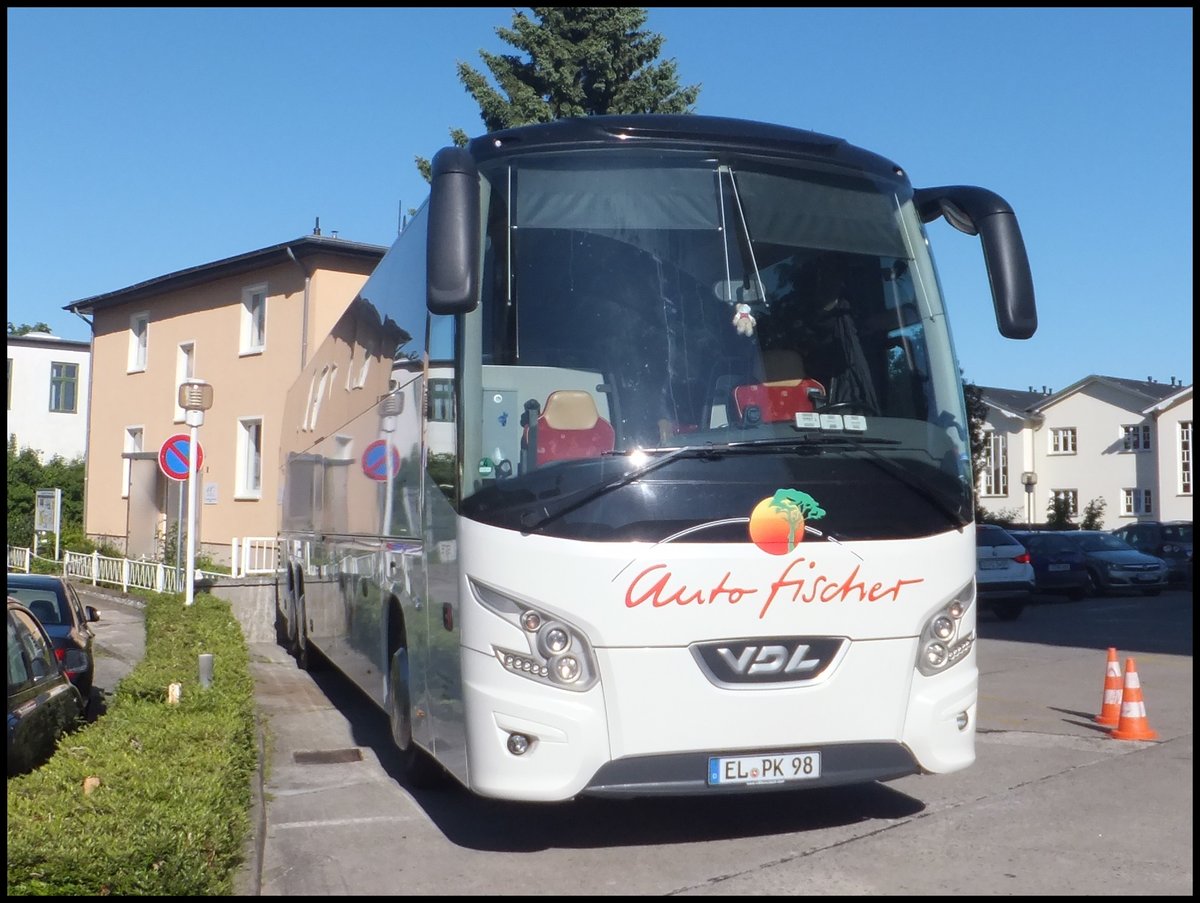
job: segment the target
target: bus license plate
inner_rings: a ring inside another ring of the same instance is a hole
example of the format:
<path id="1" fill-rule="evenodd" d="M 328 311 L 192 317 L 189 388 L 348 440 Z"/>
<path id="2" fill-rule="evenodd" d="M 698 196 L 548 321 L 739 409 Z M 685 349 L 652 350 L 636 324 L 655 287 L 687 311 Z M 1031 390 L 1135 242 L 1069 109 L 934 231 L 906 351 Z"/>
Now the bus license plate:
<path id="1" fill-rule="evenodd" d="M 731 757 L 709 757 L 708 785 L 768 784 L 815 779 L 820 777 L 821 757 L 820 752 L 802 751 L 779 754 L 766 754 Z"/>

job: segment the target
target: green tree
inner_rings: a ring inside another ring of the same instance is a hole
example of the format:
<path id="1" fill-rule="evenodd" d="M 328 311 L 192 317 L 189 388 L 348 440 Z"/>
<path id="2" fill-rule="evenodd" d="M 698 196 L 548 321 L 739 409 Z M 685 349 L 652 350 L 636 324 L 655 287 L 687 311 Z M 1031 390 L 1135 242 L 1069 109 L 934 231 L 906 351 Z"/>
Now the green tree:
<path id="1" fill-rule="evenodd" d="M 1098 530 L 1103 529 L 1104 517 L 1104 513 L 1106 506 L 1106 500 L 1100 496 L 1091 500 L 1085 507 L 1082 519 L 1080 525 L 1080 529 L 1087 530 Z"/>
<path id="2" fill-rule="evenodd" d="M 1050 499 L 1047 509 L 1047 516 L 1046 525 L 1049 529 L 1058 530 L 1073 529 L 1074 525 L 1070 508 L 1070 500 L 1065 496 L 1055 496 Z"/>
<path id="3" fill-rule="evenodd" d="M 664 113 L 692 113 L 701 85 L 680 86 L 675 60 L 657 60 L 666 38 L 643 29 L 648 12 L 641 8 L 605 7 L 531 7 L 532 17 L 516 10 L 510 28 L 496 28 L 496 35 L 525 55 L 479 52 L 496 86 L 483 73 L 464 62 L 457 62 L 458 78 L 477 103 L 487 132 L 564 118 L 611 114 Z M 416 165 L 427 181 L 430 177 L 430 160 L 417 156 Z M 460 129 L 450 129 L 452 143 L 463 147 L 468 136 Z"/>
<path id="4" fill-rule="evenodd" d="M 983 400 L 982 389 L 971 383 L 963 381 L 963 391 L 968 419 L 968 427 L 973 481 L 983 471 L 987 464 L 986 426 L 987 406 Z M 988 514 L 981 508 L 978 498 L 977 485 L 973 482 L 972 486 L 975 499 L 975 518 L 977 522 L 990 522 Z"/>
<path id="5" fill-rule="evenodd" d="M 62 490 L 61 529 L 64 535 L 70 530 L 81 531 L 82 525 L 85 463 L 81 457 L 68 461 L 56 455 L 43 465 L 39 451 L 28 447 L 19 448 L 16 436 L 10 434 L 8 442 L 7 521 L 8 543 L 17 546 L 31 547 L 33 538 L 36 490 L 56 487 Z"/>
<path id="6" fill-rule="evenodd" d="M 24 323 L 16 326 L 10 321 L 8 321 L 8 330 L 7 334 L 10 336 L 22 336 L 32 332 L 42 332 L 49 333 L 52 331 L 49 325 L 43 322 L 39 322 L 31 325 Z"/>

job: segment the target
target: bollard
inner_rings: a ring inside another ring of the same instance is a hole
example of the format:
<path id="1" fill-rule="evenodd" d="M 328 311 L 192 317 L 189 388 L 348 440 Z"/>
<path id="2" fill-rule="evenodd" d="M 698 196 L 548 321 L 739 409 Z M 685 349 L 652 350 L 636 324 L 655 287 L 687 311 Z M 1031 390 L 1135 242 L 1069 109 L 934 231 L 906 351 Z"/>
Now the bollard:
<path id="1" fill-rule="evenodd" d="M 211 688 L 213 677 L 213 664 L 214 658 L 212 654 L 199 654 L 199 676 L 201 688 L 206 689 Z"/>

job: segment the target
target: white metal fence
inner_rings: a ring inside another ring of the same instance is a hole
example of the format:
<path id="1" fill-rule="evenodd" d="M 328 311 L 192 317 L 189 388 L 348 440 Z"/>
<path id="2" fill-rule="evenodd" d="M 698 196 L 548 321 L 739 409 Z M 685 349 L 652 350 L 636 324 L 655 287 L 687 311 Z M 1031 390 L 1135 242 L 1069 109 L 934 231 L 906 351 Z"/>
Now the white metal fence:
<path id="1" fill-rule="evenodd" d="M 30 572 L 30 566 L 32 557 L 31 550 L 27 548 L 8 546 L 8 562 L 7 566 L 9 571 L 18 571 L 26 573 Z"/>
<path id="2" fill-rule="evenodd" d="M 97 552 L 87 553 L 64 551 L 62 562 L 62 575 L 90 581 L 93 585 L 103 583 L 121 587 L 126 590 L 131 586 L 169 593 L 183 591 L 186 574 L 185 570 L 150 560 L 135 560 L 101 555 Z M 234 537 L 231 546 L 231 575 L 196 569 L 197 577 L 234 577 L 275 574 L 279 567 L 278 543 L 275 537 Z M 31 549 L 9 545 L 8 550 L 8 570 L 29 573 L 33 560 L 51 561 L 34 555 Z"/>
<path id="3" fill-rule="evenodd" d="M 279 568 L 278 544 L 275 537 L 235 537 L 232 541 L 231 555 L 233 575 L 238 576 L 275 574 Z"/>

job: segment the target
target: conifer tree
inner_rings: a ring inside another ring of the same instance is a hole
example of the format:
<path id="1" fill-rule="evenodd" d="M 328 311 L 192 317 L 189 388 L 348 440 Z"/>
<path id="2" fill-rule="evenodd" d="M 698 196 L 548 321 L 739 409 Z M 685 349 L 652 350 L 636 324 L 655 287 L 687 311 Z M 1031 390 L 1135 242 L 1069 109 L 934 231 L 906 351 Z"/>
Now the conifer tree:
<path id="1" fill-rule="evenodd" d="M 680 86 L 675 60 L 658 60 L 665 38 L 645 30 L 646 9 L 617 7 L 531 7 L 531 16 L 515 11 L 511 28 L 496 28 L 497 35 L 521 53 L 501 54 L 479 51 L 491 77 L 463 62 L 457 63 L 458 78 L 478 104 L 486 131 L 575 117 L 611 114 L 658 113 L 692 113 L 701 85 Z M 469 138 L 461 128 L 449 130 L 454 145 L 463 146 Z M 427 181 L 430 177 L 429 160 L 418 156 L 415 163 Z"/>

